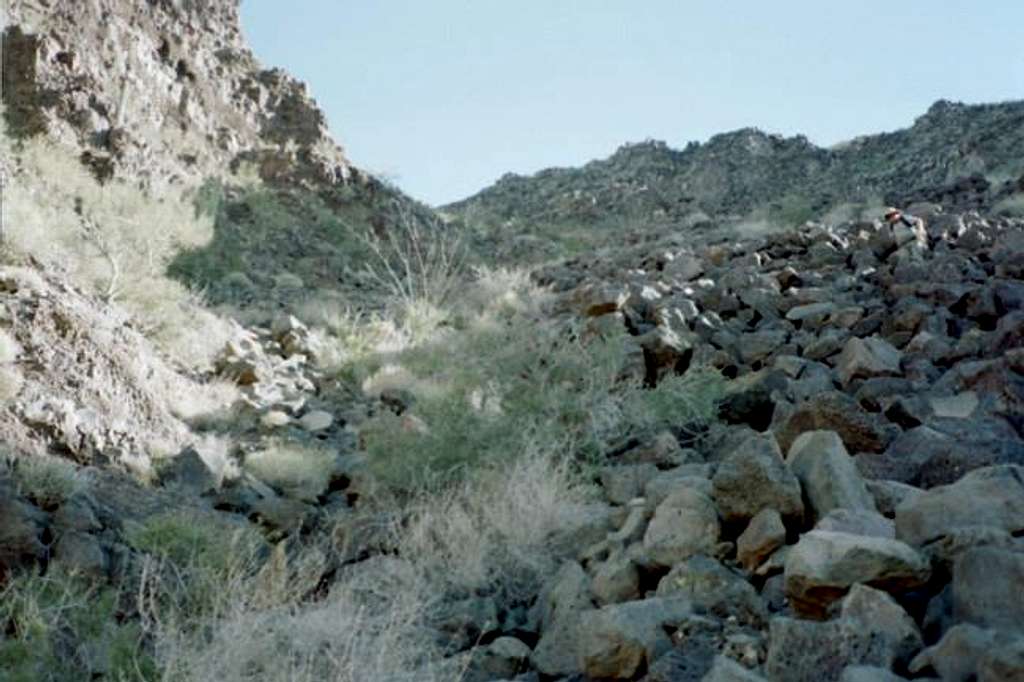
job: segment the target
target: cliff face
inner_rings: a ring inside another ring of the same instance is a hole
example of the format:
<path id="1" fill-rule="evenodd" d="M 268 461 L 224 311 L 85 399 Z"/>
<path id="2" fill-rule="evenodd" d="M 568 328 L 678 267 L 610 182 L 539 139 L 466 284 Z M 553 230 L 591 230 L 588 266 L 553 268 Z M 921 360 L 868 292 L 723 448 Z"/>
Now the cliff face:
<path id="1" fill-rule="evenodd" d="M 265 70 L 246 46 L 240 29 L 239 0 L 12 0 L 5 16 L 3 98 L 7 131 L 16 138 L 44 134 L 81 150 L 82 158 L 101 177 L 120 176 L 149 187 L 194 182 L 250 161 L 266 181 L 289 184 L 331 185 L 345 182 L 356 173 L 327 131 L 324 115 L 309 95 L 305 85 L 277 69 Z"/>

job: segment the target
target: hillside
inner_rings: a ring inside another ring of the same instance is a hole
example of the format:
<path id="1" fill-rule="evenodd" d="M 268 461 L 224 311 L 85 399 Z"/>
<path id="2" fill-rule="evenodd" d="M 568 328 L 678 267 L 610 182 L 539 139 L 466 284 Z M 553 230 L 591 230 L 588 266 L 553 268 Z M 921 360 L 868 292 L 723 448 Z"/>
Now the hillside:
<path id="1" fill-rule="evenodd" d="M 1006 183 L 1024 174 L 1024 102 L 967 106 L 943 101 L 936 103 L 909 128 L 891 133 L 864 136 L 830 149 L 815 146 L 802 136 L 787 138 L 750 128 L 722 134 L 678 151 L 657 140 L 625 145 L 606 159 L 591 162 L 578 169 L 549 169 L 528 177 L 509 175 L 473 196 L 440 209 L 444 212 L 490 229 L 548 234 L 597 227 L 613 231 L 654 226 L 675 228 L 757 222 L 786 227 L 840 209 L 841 217 L 855 217 L 856 209 L 934 199 L 952 208 L 990 207 L 1007 191 Z M 970 175 L 981 178 L 957 191 L 941 190 Z"/>
<path id="2" fill-rule="evenodd" d="M 886 682 L 927 679 L 1003 682 L 1024 674 L 1024 418 L 1024 220 L 1020 170 L 1021 105 L 935 105 L 913 128 L 828 150 L 746 129 L 677 152 L 658 142 L 627 146 L 606 161 L 504 181 L 475 200 L 501 210 L 449 221 L 350 164 L 302 84 L 255 61 L 238 32 L 238 1 L 20 0 L 6 14 L 0 166 L 4 173 L 0 268 L 0 680 L 16 682 Z M 904 192 L 928 221 L 888 224 L 871 216 L 878 195 Z"/>

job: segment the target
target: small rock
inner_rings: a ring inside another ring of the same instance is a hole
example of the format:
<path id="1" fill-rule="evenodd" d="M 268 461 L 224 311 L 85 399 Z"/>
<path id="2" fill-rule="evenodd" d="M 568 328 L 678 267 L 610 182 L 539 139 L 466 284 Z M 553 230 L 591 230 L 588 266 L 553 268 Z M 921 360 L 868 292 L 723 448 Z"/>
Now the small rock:
<path id="1" fill-rule="evenodd" d="M 737 557 L 746 570 L 753 570 L 762 563 L 764 559 L 781 546 L 785 544 L 786 530 L 780 515 L 775 509 L 764 509 L 751 519 L 747 527 L 737 540 Z"/>
<path id="2" fill-rule="evenodd" d="M 267 429 L 276 429 L 286 426 L 291 423 L 291 417 L 283 411 L 275 410 L 270 410 L 261 417 L 260 422 L 263 427 Z"/>
<path id="3" fill-rule="evenodd" d="M 874 666 L 855 665 L 846 667 L 839 678 L 839 682 L 904 682 L 905 678 L 899 676 L 887 669 Z"/>
<path id="4" fill-rule="evenodd" d="M 711 669 L 703 679 L 702 682 L 765 682 L 765 678 L 744 667 L 732 659 L 725 656 L 717 656 L 715 659 Z"/>
<path id="5" fill-rule="evenodd" d="M 324 411 L 312 411 L 307 413 L 299 419 L 299 423 L 300 427 L 309 432 L 319 432 L 330 428 L 334 423 L 334 418 L 332 414 Z"/>
<path id="6" fill-rule="evenodd" d="M 847 342 L 837 360 L 837 369 L 842 385 L 849 385 L 854 378 L 869 378 L 883 376 L 898 376 L 900 372 L 901 353 L 888 342 L 879 337 L 871 337 L 864 339 L 853 337 Z"/>

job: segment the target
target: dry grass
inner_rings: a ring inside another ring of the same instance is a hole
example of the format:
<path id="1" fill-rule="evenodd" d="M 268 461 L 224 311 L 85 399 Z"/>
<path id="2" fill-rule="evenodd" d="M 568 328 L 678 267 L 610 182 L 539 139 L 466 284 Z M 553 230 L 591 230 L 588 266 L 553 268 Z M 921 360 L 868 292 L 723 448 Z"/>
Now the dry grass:
<path id="1" fill-rule="evenodd" d="M 207 367 L 213 354 L 222 348 L 228 325 L 204 310 L 203 302 L 197 295 L 165 275 L 170 260 L 182 249 L 199 247 L 213 238 L 212 220 L 196 214 L 187 195 L 154 198 L 123 182 L 97 183 L 72 154 L 41 138 L 20 143 L 16 156 L 20 165 L 6 193 L 7 246 L 16 253 L 27 255 L 64 270 L 75 284 L 103 298 L 121 304 L 165 351 L 188 367 Z M 9 142 L 0 136 L 0 150 L 13 152 Z"/>
<path id="2" fill-rule="evenodd" d="M 215 679 L 229 682 L 330 680 L 341 682 L 449 682 L 460 679 L 464 666 L 459 658 L 444 660 L 431 619 L 453 594 L 475 589 L 502 595 L 506 600 L 533 593 L 557 565 L 559 557 L 553 542 L 556 532 L 580 517 L 591 494 L 565 468 L 537 450 L 505 468 L 487 471 L 438 498 L 414 500 L 407 514 L 411 520 L 404 528 L 394 527 L 398 555 L 377 557 L 343 570 L 325 599 L 311 603 L 302 600 L 303 591 L 314 585 L 324 567 L 325 551 L 315 546 L 287 554 L 280 545 L 259 570 L 218 570 L 203 613 L 194 618 L 161 604 L 158 595 L 176 594 L 174 573 L 154 563 L 147 572 L 145 595 L 157 602 L 148 611 L 147 630 L 154 637 L 163 680 L 196 682 Z M 184 552 L 179 548 L 203 545 L 186 532 L 185 540 L 151 542 L 151 551 L 167 544 L 180 549 L 164 553 L 165 560 L 176 555 L 186 566 L 180 577 L 193 581 L 203 565 L 226 566 L 200 551 Z"/>
<path id="3" fill-rule="evenodd" d="M 244 468 L 265 483 L 284 492 L 290 497 L 315 502 L 318 496 L 324 492 L 328 485 L 334 461 L 334 453 L 326 449 L 279 440 L 270 442 L 260 451 L 247 455 L 244 462 Z"/>

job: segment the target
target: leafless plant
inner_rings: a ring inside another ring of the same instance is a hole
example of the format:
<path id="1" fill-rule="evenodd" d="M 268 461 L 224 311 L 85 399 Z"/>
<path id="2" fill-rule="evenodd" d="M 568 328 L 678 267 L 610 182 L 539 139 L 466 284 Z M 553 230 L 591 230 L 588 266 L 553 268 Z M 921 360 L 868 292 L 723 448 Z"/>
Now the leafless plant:
<path id="1" fill-rule="evenodd" d="M 461 234 L 438 220 L 417 215 L 408 207 L 396 201 L 394 205 L 396 219 L 392 225 L 380 228 L 366 234 L 363 240 L 373 255 L 374 261 L 366 266 L 369 274 L 400 302 L 407 304 L 423 301 L 439 306 L 449 298 L 460 281 L 465 267 L 467 248 Z"/>

